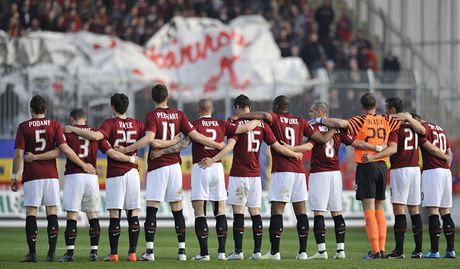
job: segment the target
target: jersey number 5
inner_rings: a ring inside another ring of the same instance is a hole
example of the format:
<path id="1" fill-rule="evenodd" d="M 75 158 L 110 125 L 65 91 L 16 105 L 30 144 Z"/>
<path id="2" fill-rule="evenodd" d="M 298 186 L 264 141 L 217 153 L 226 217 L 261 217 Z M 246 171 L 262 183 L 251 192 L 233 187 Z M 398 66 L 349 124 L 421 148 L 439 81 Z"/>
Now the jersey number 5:
<path id="1" fill-rule="evenodd" d="M 46 147 L 46 139 L 41 136 L 41 135 L 46 133 L 46 130 L 35 130 L 35 139 L 36 143 L 40 143 L 40 145 L 39 147 L 35 147 L 35 151 L 43 151 Z"/>

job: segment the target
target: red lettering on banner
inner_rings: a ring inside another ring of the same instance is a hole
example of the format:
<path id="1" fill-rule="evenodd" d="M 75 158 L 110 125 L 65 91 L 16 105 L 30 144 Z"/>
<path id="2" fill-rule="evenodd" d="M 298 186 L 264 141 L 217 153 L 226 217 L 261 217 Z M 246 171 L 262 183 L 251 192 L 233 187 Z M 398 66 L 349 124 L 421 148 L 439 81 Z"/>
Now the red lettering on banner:
<path id="1" fill-rule="evenodd" d="M 203 60 L 207 58 L 209 52 L 216 52 L 231 45 L 231 40 L 236 40 L 236 44 L 239 46 L 246 47 L 250 46 L 243 36 L 233 31 L 227 32 L 223 31 L 216 34 L 218 36 L 206 34 L 204 41 L 186 45 L 179 49 L 179 55 L 175 55 L 177 50 L 171 50 L 164 53 L 158 53 L 153 47 L 144 51 L 144 55 L 156 64 L 159 68 L 179 68 L 187 62 L 193 64 L 200 60 Z"/>
<path id="2" fill-rule="evenodd" d="M 250 84 L 250 80 L 248 79 L 241 83 L 239 83 L 234 69 L 233 68 L 233 63 L 239 58 L 236 56 L 232 56 L 231 58 L 223 57 L 220 63 L 220 70 L 218 74 L 213 76 L 205 83 L 204 88 L 204 93 L 215 92 L 217 89 L 218 84 L 220 80 L 223 76 L 226 69 L 229 75 L 230 83 L 233 89 L 240 90 L 246 90 Z"/>
<path id="3" fill-rule="evenodd" d="M 112 49 L 116 47 L 117 43 L 115 38 L 112 38 L 109 46 L 107 47 Z M 104 47 L 100 44 L 101 43 L 96 42 L 94 43 L 93 44 L 93 49 L 100 49 Z"/>

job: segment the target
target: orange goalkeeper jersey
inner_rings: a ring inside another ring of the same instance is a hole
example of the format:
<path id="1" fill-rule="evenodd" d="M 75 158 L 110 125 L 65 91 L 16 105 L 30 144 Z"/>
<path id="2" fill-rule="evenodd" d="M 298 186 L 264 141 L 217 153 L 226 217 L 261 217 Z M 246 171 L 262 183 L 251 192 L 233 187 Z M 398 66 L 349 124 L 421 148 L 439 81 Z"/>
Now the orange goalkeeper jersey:
<path id="1" fill-rule="evenodd" d="M 398 129 L 401 123 L 390 116 L 386 116 L 375 114 L 364 114 L 364 115 L 352 117 L 352 118 L 348 120 L 348 128 L 349 134 L 356 138 L 358 140 L 363 140 L 373 145 L 387 145 L 388 139 L 390 132 Z M 364 154 L 371 154 L 375 151 L 370 151 L 358 149 L 355 149 L 355 163 L 362 163 L 362 158 Z M 388 157 L 375 160 L 374 162 L 381 161 L 387 161 Z"/>

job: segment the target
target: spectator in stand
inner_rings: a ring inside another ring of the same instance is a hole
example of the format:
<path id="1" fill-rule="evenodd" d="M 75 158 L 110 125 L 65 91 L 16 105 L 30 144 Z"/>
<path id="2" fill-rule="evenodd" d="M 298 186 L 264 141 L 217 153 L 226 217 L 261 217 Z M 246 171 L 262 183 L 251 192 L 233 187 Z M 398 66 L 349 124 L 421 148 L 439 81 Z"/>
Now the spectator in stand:
<path id="1" fill-rule="evenodd" d="M 398 79 L 401 68 L 400 65 L 399 58 L 390 52 L 385 55 L 383 62 L 383 71 L 386 73 L 382 79 L 383 83 L 393 83 Z"/>
<path id="2" fill-rule="evenodd" d="M 377 71 L 378 66 L 377 61 L 377 57 L 375 53 L 372 48 L 372 44 L 371 46 L 370 42 L 368 47 L 363 47 L 360 51 L 358 59 L 360 60 L 359 65 L 361 69 L 365 70 L 370 69 L 375 72 Z"/>
<path id="3" fill-rule="evenodd" d="M 323 40 L 328 39 L 330 34 L 330 29 L 331 25 L 334 21 L 334 10 L 332 9 L 330 0 L 324 0 L 323 5 L 316 10 L 315 15 L 315 19 L 318 25 L 318 32 L 320 41 L 323 42 Z"/>
<path id="4" fill-rule="evenodd" d="M 343 42 L 347 43 L 351 41 L 352 34 L 353 28 L 353 23 L 349 15 L 349 13 L 348 9 L 342 9 L 341 17 L 339 19 L 336 25 L 336 34 L 339 39 Z"/>
<path id="5" fill-rule="evenodd" d="M 361 29 L 358 29 L 355 35 L 355 39 L 352 42 L 352 46 L 354 46 L 358 48 L 358 50 L 368 47 L 366 48 L 371 47 L 371 42 L 367 39 L 365 38 L 363 33 Z"/>
<path id="6" fill-rule="evenodd" d="M 316 75 L 317 69 L 325 67 L 325 62 L 327 58 L 324 47 L 321 44 L 318 39 L 318 35 L 315 31 L 310 34 L 310 39 L 308 43 L 301 49 L 300 55 L 303 60 L 307 66 L 311 74 Z"/>

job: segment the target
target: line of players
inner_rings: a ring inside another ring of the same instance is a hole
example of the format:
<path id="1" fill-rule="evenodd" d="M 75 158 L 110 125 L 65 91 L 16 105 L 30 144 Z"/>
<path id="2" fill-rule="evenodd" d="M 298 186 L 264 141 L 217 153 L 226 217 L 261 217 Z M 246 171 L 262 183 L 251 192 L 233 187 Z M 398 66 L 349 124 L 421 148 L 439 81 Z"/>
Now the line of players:
<path id="1" fill-rule="evenodd" d="M 140 227 L 138 216 L 140 205 L 139 175 L 137 170 L 135 153 L 137 149 L 151 145 L 146 187 L 147 213 L 145 224 L 146 251 L 141 255 L 140 260 L 154 261 L 154 238 L 156 230 L 156 215 L 161 201 L 170 202 L 179 244 L 178 259 L 185 260 L 185 223 L 182 211 L 182 180 L 179 151 L 192 143 L 193 160 L 191 197 L 195 215 L 195 228 L 200 247 L 200 253 L 191 259 L 200 260 L 210 260 L 207 245 L 208 229 L 204 213 L 205 201 L 212 201 L 216 222 L 217 237 L 219 242 L 218 259 L 243 260 L 242 243 L 244 228 L 244 208 L 248 206 L 253 224 L 254 251 L 249 259 L 280 259 L 279 244 L 283 229 L 282 214 L 286 203 L 292 202 L 298 221 L 299 250 L 296 259 L 307 259 L 306 246 L 309 227 L 305 206 L 307 195 L 302 157 L 297 151 L 313 150 L 312 175 L 309 182 L 311 206 L 315 213 L 314 232 L 319 251 L 310 258 L 326 258 L 324 214 L 328 209 L 334 218 L 337 246 L 336 258 L 344 258 L 345 223 L 341 213 L 341 177 L 338 165 L 338 147 L 343 143 L 378 154 L 363 156 L 369 161 L 379 154 L 389 154 L 392 144 L 382 152 L 383 147 L 354 139 L 344 130 L 336 130 L 320 124 L 311 125 L 301 118 L 288 113 L 289 101 L 286 96 L 279 96 L 273 101 L 273 113 L 250 113 L 250 99 L 243 95 L 235 99 L 235 124 L 217 120 L 212 118 L 213 107 L 211 101 L 203 100 L 199 103 L 200 120 L 190 123 L 184 113 L 168 107 L 168 91 L 164 85 L 156 85 L 152 90 L 152 97 L 156 108 L 147 114 L 145 124 L 127 117 L 128 98 L 122 94 L 112 95 L 111 102 L 115 117 L 105 121 L 97 131 L 85 125 L 84 111 L 78 109 L 71 112 L 72 126 L 65 126 L 65 136 L 59 124 L 45 118 L 46 102 L 38 95 L 31 100 L 32 120 L 22 123 L 18 129 L 12 184 L 12 189 L 17 191 L 17 182 L 15 178 L 24 152 L 26 151 L 23 177 L 26 212 L 26 230 L 29 252 L 22 261 L 35 261 L 36 219 L 36 207 L 46 205 L 49 223 L 48 230 L 50 245 L 48 260 L 53 260 L 58 230 L 56 213 L 59 187 L 54 161 L 61 149 L 68 157 L 64 187 L 64 209 L 68 212 L 65 236 L 68 251 L 59 261 L 72 261 L 74 245 L 77 232 L 76 217 L 80 210 L 87 212 L 90 224 L 91 250 L 90 260 L 97 260 L 97 248 L 100 229 L 96 212 L 98 195 L 97 180 L 87 174 L 94 174 L 97 147 L 108 154 L 107 181 L 106 186 L 107 204 L 110 214 L 109 234 L 111 253 L 104 259 L 108 261 L 118 261 L 118 240 L 120 233 L 120 214 L 122 209 L 126 210 L 130 244 L 128 260 L 137 261 L 136 250 Z M 271 251 L 262 256 L 261 247 L 263 229 L 259 209 L 261 205 L 261 191 L 260 170 L 258 158 L 262 139 L 272 148 L 273 168 L 269 191 L 272 213 L 269 229 L 270 233 Z M 225 251 L 227 224 L 224 210 L 226 195 L 221 159 L 234 149 L 233 165 L 230 174 L 227 204 L 232 204 L 234 216 L 233 231 L 235 250 L 226 258 Z M 310 115 L 315 118 L 325 118 L 327 114 L 327 104 L 317 103 L 311 108 Z M 41 165 L 46 163 L 53 173 L 47 174 Z M 447 159 L 435 146 L 432 153 Z M 404 114 L 399 114 L 402 121 L 413 122 Z M 65 137 L 77 156 L 66 148 Z M 179 132 L 188 135 L 181 140 L 176 136 Z M 302 144 L 303 136 L 309 137 L 309 143 Z M 227 145 L 223 145 L 225 135 L 229 138 Z M 453 231 L 453 222 L 448 230 Z M 249 121 L 243 119 L 263 119 Z"/>

